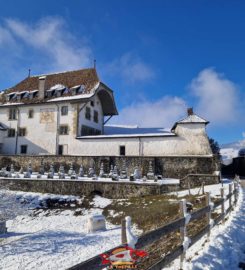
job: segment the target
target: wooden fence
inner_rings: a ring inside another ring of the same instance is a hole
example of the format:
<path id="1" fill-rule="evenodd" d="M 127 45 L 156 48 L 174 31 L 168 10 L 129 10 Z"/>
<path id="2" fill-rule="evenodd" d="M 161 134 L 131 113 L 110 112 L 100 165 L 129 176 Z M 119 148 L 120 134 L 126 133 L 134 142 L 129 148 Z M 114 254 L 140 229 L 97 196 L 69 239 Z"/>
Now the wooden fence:
<path id="1" fill-rule="evenodd" d="M 180 270 L 182 267 L 183 262 L 185 259 L 186 249 L 193 245 L 206 234 L 209 238 L 211 231 L 212 227 L 216 225 L 221 222 L 224 222 L 225 216 L 231 211 L 233 207 L 237 202 L 239 189 L 238 184 L 235 180 L 235 182 L 229 184 L 229 192 L 227 196 L 224 195 L 224 189 L 223 187 L 220 189 L 221 199 L 212 204 L 210 197 L 210 193 L 206 193 L 205 203 L 205 207 L 199 209 L 191 213 L 187 213 L 186 208 L 186 201 L 181 199 L 180 204 L 180 210 L 181 216 L 180 218 L 157 229 L 146 233 L 140 236 L 135 246 L 136 249 L 143 249 L 158 240 L 162 237 L 167 235 L 172 232 L 175 232 L 179 230 L 182 244 L 176 247 L 173 251 L 162 258 L 149 267 L 143 269 L 148 270 L 160 270 L 166 266 L 171 262 L 180 256 Z M 83 262 L 82 262 L 68 269 L 69 270 L 98 270 L 103 269 L 107 266 L 101 264 L 101 259 L 100 254 L 88 260 Z M 183 243 L 188 238 L 186 227 L 189 222 L 203 218 L 201 217 L 206 216 L 207 221 L 207 225 L 197 234 L 193 237 L 189 238 L 190 242 L 187 246 Z M 211 217 L 212 212 L 218 207 L 222 206 L 221 207 L 221 213 L 216 219 L 212 220 Z M 109 250 L 102 253 L 109 253 L 116 248 L 123 247 L 125 237 L 125 233 L 122 229 L 122 245 L 115 247 Z M 229 207 L 225 210 L 225 202 L 228 201 Z M 234 200 L 231 198 L 234 197 Z"/>

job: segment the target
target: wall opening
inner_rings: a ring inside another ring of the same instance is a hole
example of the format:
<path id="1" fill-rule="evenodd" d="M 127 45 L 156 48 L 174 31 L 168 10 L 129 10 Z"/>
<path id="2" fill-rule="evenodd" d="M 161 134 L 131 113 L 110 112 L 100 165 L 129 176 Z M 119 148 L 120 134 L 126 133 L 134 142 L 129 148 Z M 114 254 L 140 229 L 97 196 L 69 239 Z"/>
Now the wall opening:
<path id="1" fill-rule="evenodd" d="M 126 152 L 126 150 L 125 146 L 120 146 L 119 148 L 119 152 L 120 156 L 125 156 Z"/>

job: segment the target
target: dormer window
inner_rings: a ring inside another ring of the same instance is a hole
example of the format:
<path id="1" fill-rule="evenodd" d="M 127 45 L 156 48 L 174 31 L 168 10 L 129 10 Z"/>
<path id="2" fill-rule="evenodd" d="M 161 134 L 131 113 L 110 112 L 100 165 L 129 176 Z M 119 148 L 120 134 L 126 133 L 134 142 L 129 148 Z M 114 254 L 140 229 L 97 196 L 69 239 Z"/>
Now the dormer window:
<path id="1" fill-rule="evenodd" d="M 55 90 L 50 89 L 46 91 L 47 93 L 47 97 L 49 98 L 53 96 L 55 92 Z"/>
<path id="2" fill-rule="evenodd" d="M 38 90 L 33 90 L 35 91 L 31 91 L 33 99 L 34 97 L 35 99 L 38 95 Z"/>
<path id="3" fill-rule="evenodd" d="M 86 86 L 82 85 L 78 88 L 77 93 L 79 93 L 80 94 L 84 92 L 85 91 L 85 87 Z"/>
<path id="4" fill-rule="evenodd" d="M 29 96 L 29 92 L 28 91 L 25 91 L 21 92 L 21 99 L 26 98 L 30 97 Z"/>
<path id="5" fill-rule="evenodd" d="M 17 98 L 17 93 L 11 93 L 13 94 L 9 94 L 9 100 L 16 100 Z"/>

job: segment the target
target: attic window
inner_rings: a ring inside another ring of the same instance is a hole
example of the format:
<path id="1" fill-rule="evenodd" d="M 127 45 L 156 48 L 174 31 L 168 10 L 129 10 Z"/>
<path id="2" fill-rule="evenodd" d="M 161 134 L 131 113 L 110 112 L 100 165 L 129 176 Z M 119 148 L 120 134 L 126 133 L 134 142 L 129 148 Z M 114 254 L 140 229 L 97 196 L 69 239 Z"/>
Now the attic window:
<path id="1" fill-rule="evenodd" d="M 29 92 L 28 91 L 24 91 L 20 93 L 21 95 L 21 100 L 23 98 L 27 98 L 29 96 Z"/>
<path id="2" fill-rule="evenodd" d="M 78 88 L 77 92 L 79 93 L 83 93 L 85 91 L 85 87 L 86 86 L 82 85 Z"/>
<path id="3" fill-rule="evenodd" d="M 47 97 L 52 97 L 54 95 L 55 91 L 56 90 L 50 89 L 46 91 L 47 95 Z"/>
<path id="4" fill-rule="evenodd" d="M 9 100 L 15 100 L 17 97 L 17 93 L 13 93 L 8 95 L 9 96 Z"/>
<path id="5" fill-rule="evenodd" d="M 34 91 L 30 91 L 29 97 L 30 99 L 34 98 L 38 96 L 38 90 L 32 90 Z"/>

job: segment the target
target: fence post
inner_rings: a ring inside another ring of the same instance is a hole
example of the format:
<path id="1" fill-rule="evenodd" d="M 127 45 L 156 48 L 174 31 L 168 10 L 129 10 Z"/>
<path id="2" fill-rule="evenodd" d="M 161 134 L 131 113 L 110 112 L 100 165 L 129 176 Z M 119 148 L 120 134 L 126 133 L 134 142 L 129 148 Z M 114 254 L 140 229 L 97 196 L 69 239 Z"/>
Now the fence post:
<path id="1" fill-rule="evenodd" d="M 222 204 L 221 207 L 221 213 L 223 217 L 222 219 L 222 223 L 224 223 L 225 213 L 225 209 L 224 194 L 224 188 L 223 187 L 220 189 L 221 193 Z"/>
<path id="2" fill-rule="evenodd" d="M 180 201 L 180 215 L 181 217 L 185 217 L 186 209 L 186 200 L 184 199 Z M 186 235 L 186 225 L 182 226 L 184 227 L 180 227 L 180 239 L 181 243 L 183 243 L 185 239 Z M 184 249 L 183 252 L 180 257 L 180 269 L 183 269 L 183 264 L 185 259 L 186 253 L 186 252 Z"/>
<path id="3" fill-rule="evenodd" d="M 229 195 L 232 195 L 232 183 L 230 183 L 229 186 Z M 232 204 L 232 196 L 230 196 L 229 201 L 229 208 L 231 208 Z"/>
<path id="4" fill-rule="evenodd" d="M 126 220 L 124 219 L 122 219 L 121 224 L 121 244 L 123 245 L 127 244 L 127 240 L 126 229 Z"/>
<path id="5" fill-rule="evenodd" d="M 234 204 L 236 205 L 237 204 L 238 192 L 238 184 L 236 180 L 234 183 L 234 192 L 235 190 L 234 195 Z"/>
<path id="6" fill-rule="evenodd" d="M 202 182 L 202 194 L 203 196 L 205 192 L 204 189 L 204 182 Z"/>
<path id="7" fill-rule="evenodd" d="M 210 206 L 209 212 L 206 214 L 207 222 L 208 225 L 210 225 L 211 217 L 211 212 L 212 210 L 210 204 L 211 200 L 210 196 L 210 192 L 207 192 L 205 198 L 206 206 Z M 210 236 L 211 228 L 210 226 L 207 236 L 207 237 L 209 241 Z"/>

